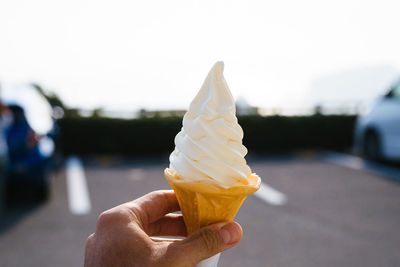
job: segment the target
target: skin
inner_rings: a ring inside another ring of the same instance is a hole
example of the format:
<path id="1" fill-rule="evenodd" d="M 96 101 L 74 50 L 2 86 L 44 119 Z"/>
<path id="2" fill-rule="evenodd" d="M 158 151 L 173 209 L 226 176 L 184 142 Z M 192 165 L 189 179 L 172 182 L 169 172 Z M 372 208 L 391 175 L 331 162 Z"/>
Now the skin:
<path id="1" fill-rule="evenodd" d="M 188 237 L 182 215 L 170 213 L 181 210 L 173 191 L 154 191 L 140 198 L 113 208 L 102 213 L 98 219 L 95 232 L 87 238 L 84 267 L 112 266 L 117 267 L 122 266 L 181 267 L 192 267 L 201 261 L 236 245 L 242 239 L 242 229 L 239 224 L 232 222 L 217 223 L 200 229 Z M 182 240 L 155 238 L 157 236 L 168 236 L 187 237 Z"/>

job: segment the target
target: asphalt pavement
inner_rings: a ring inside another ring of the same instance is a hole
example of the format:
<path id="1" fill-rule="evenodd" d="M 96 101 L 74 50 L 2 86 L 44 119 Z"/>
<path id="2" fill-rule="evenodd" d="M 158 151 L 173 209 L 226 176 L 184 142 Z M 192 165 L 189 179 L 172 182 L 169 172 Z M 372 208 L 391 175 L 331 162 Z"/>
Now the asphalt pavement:
<path id="1" fill-rule="evenodd" d="M 250 267 L 255 266 L 278 267 L 335 267 L 340 266 L 359 267 L 400 267 L 400 184 L 389 177 L 400 177 L 400 169 L 384 166 L 381 171 L 372 171 L 359 165 L 352 167 L 350 158 L 345 155 L 336 155 L 336 161 L 331 157 L 307 154 L 301 156 L 255 157 L 249 158 L 249 165 L 262 179 L 264 184 L 262 192 L 251 196 L 245 201 L 236 218 L 244 230 L 244 236 L 239 245 L 221 255 L 218 267 Z M 41 204 L 17 204 L 0 219 L 0 266 L 50 266 L 82 266 L 86 239 L 94 230 L 98 215 L 103 211 L 124 202 L 132 200 L 154 190 L 170 188 L 163 176 L 163 170 L 169 163 L 165 160 L 147 160 L 115 161 L 105 158 L 99 160 L 83 161 L 82 177 L 77 180 L 70 181 L 68 175 L 77 176 L 76 172 L 60 169 L 52 181 L 52 195 L 48 202 Z M 79 203 L 73 203 L 75 198 L 86 199 L 85 207 L 79 207 Z"/>

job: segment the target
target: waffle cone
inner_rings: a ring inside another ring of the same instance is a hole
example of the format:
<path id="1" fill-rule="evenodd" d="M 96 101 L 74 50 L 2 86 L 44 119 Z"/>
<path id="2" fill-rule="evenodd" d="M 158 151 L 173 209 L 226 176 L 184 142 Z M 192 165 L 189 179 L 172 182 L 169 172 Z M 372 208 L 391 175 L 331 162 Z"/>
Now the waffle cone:
<path id="1" fill-rule="evenodd" d="M 172 170 L 167 168 L 164 172 L 166 178 L 176 194 L 184 219 L 188 234 L 189 235 L 200 228 L 217 222 L 232 221 L 246 197 L 258 190 L 261 182 L 260 178 L 256 174 L 252 174 L 249 178 L 251 184 L 245 185 L 241 185 L 228 188 L 224 188 L 213 182 L 205 182 L 201 181 L 187 182 L 175 174 Z"/>

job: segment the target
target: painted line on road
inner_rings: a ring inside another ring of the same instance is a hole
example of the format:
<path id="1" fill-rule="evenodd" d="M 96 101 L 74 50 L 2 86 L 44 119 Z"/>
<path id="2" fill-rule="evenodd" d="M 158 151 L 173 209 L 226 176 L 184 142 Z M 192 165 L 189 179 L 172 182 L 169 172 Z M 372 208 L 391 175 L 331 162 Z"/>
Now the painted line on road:
<path id="1" fill-rule="evenodd" d="M 130 180 L 135 181 L 140 181 L 144 179 L 145 177 L 145 173 L 143 169 L 139 168 L 134 168 L 130 170 L 129 175 Z"/>
<path id="2" fill-rule="evenodd" d="M 259 190 L 254 193 L 254 195 L 271 205 L 283 205 L 287 202 L 287 198 L 284 194 L 264 183 L 261 183 Z"/>
<path id="3" fill-rule="evenodd" d="M 72 156 L 66 160 L 66 181 L 67 185 L 68 197 L 69 208 L 72 214 L 79 215 L 83 215 L 89 213 L 91 209 L 91 204 L 89 196 L 88 188 L 83 166 L 82 161 L 78 157 Z"/>
<path id="4" fill-rule="evenodd" d="M 364 171 L 377 175 L 399 182 L 400 182 L 400 171 L 399 169 L 388 166 L 378 163 L 366 160 L 359 157 L 342 153 L 334 152 L 325 152 L 320 157 L 323 161 L 352 169 Z"/>

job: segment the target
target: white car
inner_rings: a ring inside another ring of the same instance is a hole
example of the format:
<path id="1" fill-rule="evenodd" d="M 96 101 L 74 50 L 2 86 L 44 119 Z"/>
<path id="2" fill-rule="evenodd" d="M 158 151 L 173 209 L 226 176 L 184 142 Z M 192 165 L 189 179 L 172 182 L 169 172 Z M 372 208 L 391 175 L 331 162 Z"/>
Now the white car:
<path id="1" fill-rule="evenodd" d="M 376 160 L 400 161 L 400 81 L 398 81 L 385 96 L 379 98 L 368 113 L 358 118 L 356 125 L 354 138 L 355 148 L 357 152 L 369 159 Z"/>

